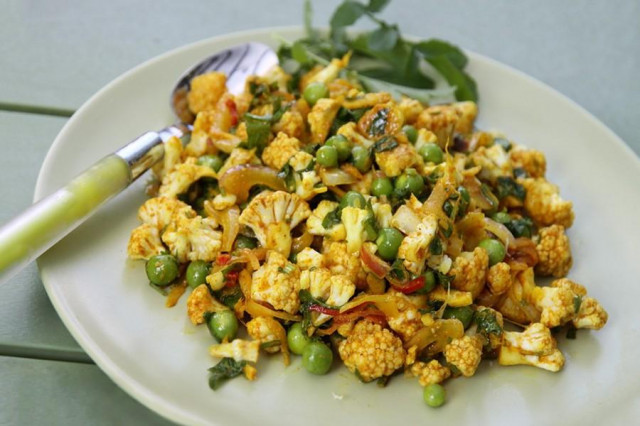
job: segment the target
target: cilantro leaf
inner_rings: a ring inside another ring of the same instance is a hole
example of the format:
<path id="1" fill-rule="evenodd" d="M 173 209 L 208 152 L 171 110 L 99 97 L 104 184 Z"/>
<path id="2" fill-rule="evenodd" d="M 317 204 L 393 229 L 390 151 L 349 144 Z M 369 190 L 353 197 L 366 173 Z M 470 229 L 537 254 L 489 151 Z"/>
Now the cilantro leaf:
<path id="1" fill-rule="evenodd" d="M 209 385 L 212 390 L 216 390 L 225 382 L 230 379 L 238 376 L 243 373 L 243 370 L 246 364 L 246 361 L 237 362 L 232 358 L 224 358 L 217 364 L 208 370 L 211 373 L 209 377 Z"/>

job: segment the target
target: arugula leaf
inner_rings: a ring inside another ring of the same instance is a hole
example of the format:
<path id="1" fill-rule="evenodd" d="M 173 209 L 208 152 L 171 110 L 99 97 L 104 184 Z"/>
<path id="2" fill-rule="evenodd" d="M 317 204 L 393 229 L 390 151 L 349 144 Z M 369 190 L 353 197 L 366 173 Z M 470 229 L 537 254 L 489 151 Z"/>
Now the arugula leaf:
<path id="1" fill-rule="evenodd" d="M 371 33 L 368 41 L 370 49 L 375 50 L 380 50 L 384 51 L 393 49 L 396 45 L 400 36 L 397 26 L 388 26 L 384 25 L 379 28 Z"/>
<path id="2" fill-rule="evenodd" d="M 456 87 L 455 95 L 457 100 L 462 101 L 467 100 L 476 101 L 478 97 L 476 84 L 474 80 L 460 69 L 454 65 L 450 59 L 446 56 L 438 56 L 431 58 L 425 58 L 447 81 L 451 85 Z"/>
<path id="3" fill-rule="evenodd" d="M 348 26 L 353 24 L 367 12 L 367 8 L 362 4 L 356 1 L 351 0 L 347 0 L 340 5 L 334 12 L 330 21 L 330 25 L 332 30 Z"/>
<path id="4" fill-rule="evenodd" d="M 246 364 L 246 361 L 237 362 L 232 358 L 224 358 L 217 364 L 208 370 L 211 373 L 209 379 L 209 385 L 212 390 L 216 390 L 225 382 L 230 379 L 241 375 Z"/>
<path id="5" fill-rule="evenodd" d="M 457 47 L 445 41 L 437 39 L 431 39 L 431 40 L 420 42 L 416 44 L 416 49 L 426 58 L 432 58 L 440 56 L 444 56 L 448 58 L 452 64 L 461 69 L 465 67 L 467 63 L 467 59 L 463 52 Z"/>
<path id="6" fill-rule="evenodd" d="M 376 13 L 382 11 L 388 4 L 390 0 L 370 0 L 367 9 L 369 12 Z"/>

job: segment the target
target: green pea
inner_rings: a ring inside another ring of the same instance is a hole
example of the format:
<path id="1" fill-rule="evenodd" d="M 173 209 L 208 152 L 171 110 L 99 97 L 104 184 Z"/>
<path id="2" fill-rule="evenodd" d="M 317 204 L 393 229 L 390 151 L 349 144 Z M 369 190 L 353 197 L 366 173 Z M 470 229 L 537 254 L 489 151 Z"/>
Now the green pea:
<path id="1" fill-rule="evenodd" d="M 257 240 L 253 238 L 242 235 L 238 235 L 235 242 L 235 248 L 238 249 L 253 249 L 257 247 Z"/>
<path id="2" fill-rule="evenodd" d="M 430 384 L 424 388 L 423 396 L 425 403 L 431 407 L 438 407 L 444 404 L 446 397 L 446 392 L 443 386 L 439 384 Z"/>
<path id="3" fill-rule="evenodd" d="M 210 264 L 202 260 L 197 260 L 190 263 L 187 268 L 186 275 L 187 283 L 191 288 L 195 288 L 204 283 L 207 275 L 209 274 Z"/>
<path id="4" fill-rule="evenodd" d="M 348 191 L 342 198 L 339 205 L 341 209 L 348 206 L 363 209 L 366 207 L 366 201 L 362 194 L 355 191 Z"/>
<path id="5" fill-rule="evenodd" d="M 511 218 L 509 214 L 505 212 L 498 212 L 493 215 L 492 214 L 492 219 L 497 222 L 503 224 L 509 223 L 511 220 Z"/>
<path id="6" fill-rule="evenodd" d="M 316 153 L 316 160 L 319 165 L 326 167 L 337 167 L 338 163 L 338 152 L 335 147 L 331 146 L 323 145 L 325 146 L 320 147 Z"/>
<path id="7" fill-rule="evenodd" d="M 368 149 L 357 145 L 352 150 L 352 160 L 354 165 L 360 172 L 365 173 L 370 169 L 372 164 L 372 160 Z"/>
<path id="8" fill-rule="evenodd" d="M 320 341 L 311 341 L 304 349 L 302 355 L 302 363 L 305 369 L 312 374 L 321 375 L 325 374 L 330 370 L 333 360 L 333 352 L 328 346 Z"/>
<path id="9" fill-rule="evenodd" d="M 325 142 L 325 146 L 332 146 L 336 148 L 338 156 L 338 161 L 343 162 L 347 160 L 351 156 L 352 144 L 345 136 L 341 135 L 334 135 Z"/>
<path id="10" fill-rule="evenodd" d="M 418 290 L 418 293 L 423 294 L 425 294 L 431 291 L 435 288 L 437 282 L 436 279 L 435 273 L 431 270 L 427 270 L 427 271 L 423 273 L 424 281 L 424 286 L 422 289 Z"/>
<path id="11" fill-rule="evenodd" d="M 478 246 L 486 250 L 488 254 L 489 258 L 489 262 L 490 266 L 494 265 L 502 261 L 506 254 L 506 250 L 504 246 L 500 241 L 493 239 L 485 239 L 480 242 Z"/>
<path id="12" fill-rule="evenodd" d="M 313 82 L 306 86 L 303 92 L 303 97 L 310 105 L 314 105 L 319 99 L 329 97 L 329 90 L 325 83 L 319 82 Z"/>
<path id="13" fill-rule="evenodd" d="M 217 155 L 203 155 L 198 158 L 197 164 L 208 167 L 212 169 L 217 172 L 221 169 L 224 163 L 224 159 Z"/>
<path id="14" fill-rule="evenodd" d="M 474 310 L 470 306 L 456 307 L 451 307 L 449 306 L 444 309 L 443 318 L 448 319 L 457 319 L 462 322 L 465 329 L 469 326 L 473 318 Z"/>
<path id="15" fill-rule="evenodd" d="M 406 136 L 409 141 L 414 145 L 418 137 L 418 132 L 417 130 L 414 126 L 410 125 L 404 125 L 402 129 Z"/>
<path id="16" fill-rule="evenodd" d="M 409 168 L 401 175 L 396 179 L 395 184 L 395 190 L 396 194 L 400 197 L 406 197 L 411 193 L 417 196 L 423 191 L 425 186 L 423 178 L 417 173 L 415 169 Z"/>
<path id="17" fill-rule="evenodd" d="M 294 323 L 289 329 L 287 335 L 287 341 L 289 348 L 291 352 L 298 355 L 302 355 L 304 350 L 311 340 L 307 334 L 302 328 L 301 323 Z"/>
<path id="18" fill-rule="evenodd" d="M 178 262 L 174 256 L 166 254 L 162 254 L 160 255 L 152 256 L 146 263 L 146 273 L 149 280 L 154 284 L 160 286 L 165 286 L 173 282 L 178 277 Z"/>
<path id="19" fill-rule="evenodd" d="M 373 195 L 378 196 L 390 196 L 393 191 L 393 185 L 390 179 L 386 177 L 382 177 L 380 178 L 376 178 L 372 183 L 371 191 Z"/>
<path id="20" fill-rule="evenodd" d="M 442 163 L 444 155 L 442 150 L 437 144 L 433 143 L 428 143 L 424 145 L 419 149 L 420 156 L 421 155 L 425 162 L 429 162 L 433 163 L 438 164 Z"/>
<path id="21" fill-rule="evenodd" d="M 230 341 L 235 338 L 238 330 L 238 321 L 233 311 L 229 310 L 222 310 L 214 313 L 209 320 L 208 327 L 212 335 L 219 341 L 223 341 L 225 340 Z"/>
<path id="22" fill-rule="evenodd" d="M 402 233 L 394 228 L 384 228 L 380 230 L 376 243 L 378 249 L 378 253 L 381 258 L 388 261 L 394 260 L 396 258 L 398 250 L 404 238 Z"/>

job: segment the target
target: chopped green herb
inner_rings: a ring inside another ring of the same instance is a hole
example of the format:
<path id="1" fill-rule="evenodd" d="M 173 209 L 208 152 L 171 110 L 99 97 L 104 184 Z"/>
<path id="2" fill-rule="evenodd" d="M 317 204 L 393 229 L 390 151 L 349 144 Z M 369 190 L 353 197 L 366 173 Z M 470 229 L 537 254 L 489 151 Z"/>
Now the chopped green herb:
<path id="1" fill-rule="evenodd" d="M 266 146 L 268 141 L 271 129 L 271 122 L 272 116 L 260 116 L 248 113 L 244 115 L 246 125 L 248 138 L 246 142 L 247 149 L 256 149 L 259 154 Z"/>
<path id="2" fill-rule="evenodd" d="M 271 341 L 265 342 L 260 344 L 260 349 L 264 350 L 270 348 L 280 346 L 281 344 L 280 340 L 273 340 Z"/>
<path id="3" fill-rule="evenodd" d="M 220 362 L 213 367 L 209 369 L 210 374 L 209 379 L 209 385 L 212 390 L 216 390 L 226 381 L 242 374 L 245 366 L 247 365 L 246 361 L 236 361 L 232 358 L 223 358 Z"/>
<path id="4" fill-rule="evenodd" d="M 504 224 L 516 238 L 521 237 L 531 238 L 533 231 L 533 222 L 529 217 L 525 217 L 518 219 L 514 219 Z"/>
<path id="5" fill-rule="evenodd" d="M 526 191 L 524 187 L 513 179 L 509 177 L 498 177 L 496 183 L 496 188 L 499 199 L 502 199 L 508 196 L 512 196 L 523 202 L 526 195 Z"/>
<path id="6" fill-rule="evenodd" d="M 439 237 L 434 237 L 431 242 L 429 246 L 429 250 L 432 255 L 439 255 L 443 253 L 443 249 L 442 242 Z"/>
<path id="7" fill-rule="evenodd" d="M 385 134 L 388 119 L 389 109 L 387 108 L 382 108 L 375 113 L 368 130 L 368 134 L 373 137 L 377 136 L 381 136 Z"/>
<path id="8" fill-rule="evenodd" d="M 495 314 L 494 314 L 488 309 L 479 309 L 475 314 L 473 320 L 477 324 L 479 332 L 488 337 L 491 334 L 498 336 L 502 335 L 503 331 L 502 327 L 499 325 Z"/>
<path id="9" fill-rule="evenodd" d="M 382 152 L 391 150 L 397 147 L 398 143 L 394 137 L 388 136 L 384 136 L 374 143 L 373 148 L 375 152 Z"/>
<path id="10" fill-rule="evenodd" d="M 576 295 L 575 297 L 574 295 L 573 302 L 574 312 L 577 313 L 579 312 L 581 306 L 582 300 L 582 296 L 578 295 Z"/>
<path id="11" fill-rule="evenodd" d="M 284 181 L 288 191 L 295 192 L 296 189 L 295 172 L 291 165 L 290 166 L 287 162 L 279 172 L 278 175 Z"/>
<path id="12" fill-rule="evenodd" d="M 323 217 L 322 225 L 324 229 L 329 229 L 336 225 L 337 225 L 341 223 L 341 211 L 340 207 L 336 207 L 335 209 L 325 215 L 324 219 Z"/>

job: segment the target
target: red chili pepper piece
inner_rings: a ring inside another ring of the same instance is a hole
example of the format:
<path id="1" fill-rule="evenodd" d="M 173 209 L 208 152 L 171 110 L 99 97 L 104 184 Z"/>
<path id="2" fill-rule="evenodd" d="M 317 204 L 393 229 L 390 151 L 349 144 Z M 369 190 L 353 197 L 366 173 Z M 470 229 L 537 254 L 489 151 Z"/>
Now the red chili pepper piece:
<path id="1" fill-rule="evenodd" d="M 222 253 L 220 254 L 219 254 L 216 260 L 216 262 L 217 264 L 222 266 L 227 264 L 229 263 L 231 259 L 231 255 L 226 253 Z"/>
<path id="2" fill-rule="evenodd" d="M 227 287 L 232 287 L 236 285 L 238 280 L 239 275 L 239 271 L 231 271 L 226 274 L 226 278 L 225 285 Z"/>
<path id="3" fill-rule="evenodd" d="M 397 284 L 391 283 L 392 287 L 398 291 L 404 294 L 409 294 L 414 292 L 424 287 L 425 282 L 425 278 L 422 276 L 420 276 L 408 282 L 401 285 Z"/>
<path id="4" fill-rule="evenodd" d="M 228 99 L 225 103 L 228 109 L 231 116 L 231 126 L 233 127 L 237 125 L 239 120 L 239 118 L 236 104 L 232 99 Z"/>
<path id="5" fill-rule="evenodd" d="M 309 310 L 313 311 L 332 316 L 336 316 L 340 314 L 339 310 L 335 309 L 328 308 L 320 305 L 313 304 L 309 306 Z"/>

